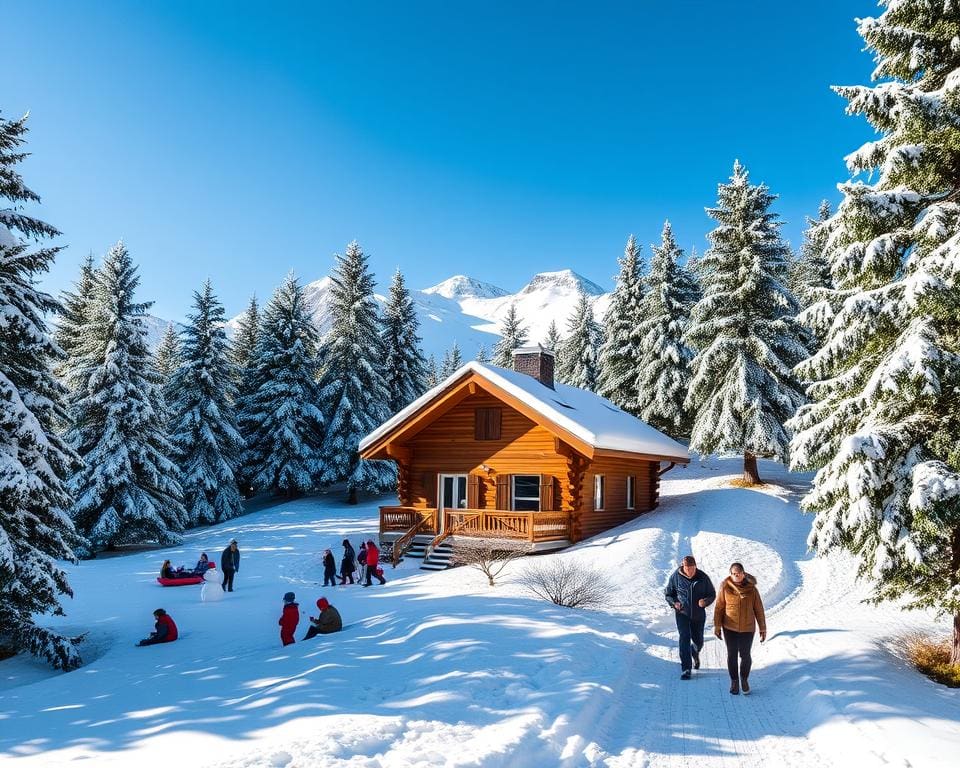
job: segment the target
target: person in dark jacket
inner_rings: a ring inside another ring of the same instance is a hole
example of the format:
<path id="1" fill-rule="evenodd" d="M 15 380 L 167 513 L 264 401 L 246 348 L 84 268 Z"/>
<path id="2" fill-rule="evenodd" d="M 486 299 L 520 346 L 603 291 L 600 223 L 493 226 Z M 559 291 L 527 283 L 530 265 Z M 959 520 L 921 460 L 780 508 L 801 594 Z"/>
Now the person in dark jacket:
<path id="1" fill-rule="evenodd" d="M 162 643 L 172 642 L 178 639 L 178 629 L 174 621 L 161 607 L 152 612 L 156 620 L 155 625 L 155 631 L 151 633 L 149 637 L 140 641 L 137 646 L 145 646 Z"/>
<path id="2" fill-rule="evenodd" d="M 206 553 L 202 553 L 193 571 L 193 575 L 204 575 L 210 566 L 208 557 Z"/>
<path id="3" fill-rule="evenodd" d="M 340 631 L 342 628 L 342 620 L 340 615 L 336 608 L 331 605 L 325 597 L 321 597 L 317 602 L 317 606 L 320 612 L 318 617 L 309 617 L 311 625 L 303 640 L 314 638 L 317 634 L 328 634 Z"/>
<path id="4" fill-rule="evenodd" d="M 336 586 L 336 562 L 331 550 L 326 548 L 323 558 L 324 578 L 324 582 L 323 586 Z"/>
<path id="5" fill-rule="evenodd" d="M 371 577 L 376 577 L 382 586 L 386 581 L 382 574 L 382 570 L 379 567 L 379 551 L 372 540 L 368 540 L 366 544 L 366 579 L 363 586 L 371 586 Z"/>
<path id="6" fill-rule="evenodd" d="M 230 543 L 223 551 L 221 555 L 221 568 L 223 575 L 222 587 L 224 591 L 233 592 L 234 574 L 239 571 L 240 559 L 240 553 L 237 540 L 233 539 Z"/>
<path id="7" fill-rule="evenodd" d="M 361 541 L 359 549 L 357 553 L 357 567 L 358 575 L 357 577 L 358 583 L 362 583 L 366 576 L 367 555 L 366 542 Z"/>
<path id="8" fill-rule="evenodd" d="M 280 637 L 284 646 L 295 643 L 294 632 L 299 621 L 299 606 L 293 592 L 286 592 L 283 598 L 284 605 L 281 617 L 278 623 L 280 627 Z"/>
<path id="9" fill-rule="evenodd" d="M 355 551 L 348 539 L 344 539 L 342 544 L 344 548 L 344 553 L 341 561 L 340 574 L 340 584 L 344 585 L 349 578 L 349 584 L 355 584 L 353 576 L 355 568 L 355 560 L 356 556 Z"/>
<path id="10" fill-rule="evenodd" d="M 674 609 L 679 636 L 679 649 L 681 664 L 681 680 L 688 680 L 691 676 L 691 668 L 700 669 L 700 652 L 703 646 L 706 615 L 705 608 L 713 602 L 716 596 L 714 587 L 709 577 L 697 568 L 696 559 L 690 554 L 683 558 L 680 568 L 672 574 L 665 591 L 665 597 L 668 604 Z"/>

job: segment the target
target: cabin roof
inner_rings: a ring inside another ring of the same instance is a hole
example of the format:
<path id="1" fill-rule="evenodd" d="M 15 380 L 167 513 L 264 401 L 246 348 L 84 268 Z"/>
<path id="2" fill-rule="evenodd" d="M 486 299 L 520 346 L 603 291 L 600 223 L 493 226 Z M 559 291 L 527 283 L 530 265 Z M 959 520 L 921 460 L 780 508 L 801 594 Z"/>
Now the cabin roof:
<path id="1" fill-rule="evenodd" d="M 595 449 L 623 451 L 650 455 L 683 462 L 689 462 L 688 451 L 684 446 L 595 393 L 562 384 L 556 384 L 556 389 L 551 389 L 529 375 L 487 364 L 470 361 L 365 437 L 358 446 L 361 451 L 382 439 L 442 393 L 455 388 L 466 377 L 474 373 L 527 405 L 548 421 L 572 434 Z"/>

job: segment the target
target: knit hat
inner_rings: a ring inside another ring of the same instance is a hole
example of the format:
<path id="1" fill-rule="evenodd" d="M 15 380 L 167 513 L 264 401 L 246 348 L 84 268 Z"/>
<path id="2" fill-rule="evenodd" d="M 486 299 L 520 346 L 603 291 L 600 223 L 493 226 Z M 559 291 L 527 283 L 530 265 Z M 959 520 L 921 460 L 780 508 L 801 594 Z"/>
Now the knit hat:
<path id="1" fill-rule="evenodd" d="M 348 546 L 349 545 L 349 541 L 348 539 L 344 539 L 342 542 L 343 547 L 344 546 Z"/>
<path id="2" fill-rule="evenodd" d="M 284 594 L 283 599 L 284 603 L 289 604 L 295 602 L 296 598 L 294 592 L 288 592 Z"/>
<path id="3" fill-rule="evenodd" d="M 321 598 L 317 600 L 317 606 L 321 611 L 324 610 L 330 606 L 329 602 L 325 597 L 321 597 Z"/>

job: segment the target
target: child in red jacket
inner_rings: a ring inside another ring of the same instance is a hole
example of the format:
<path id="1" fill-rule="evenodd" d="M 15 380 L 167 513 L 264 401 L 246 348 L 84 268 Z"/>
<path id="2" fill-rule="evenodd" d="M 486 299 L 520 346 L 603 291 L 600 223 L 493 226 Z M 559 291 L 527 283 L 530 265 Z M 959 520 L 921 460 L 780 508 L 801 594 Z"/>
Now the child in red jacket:
<path id="1" fill-rule="evenodd" d="M 278 623 L 281 627 L 280 636 L 282 642 L 284 646 L 294 643 L 294 633 L 299 621 L 299 607 L 293 592 L 286 592 L 283 598 L 284 605 L 281 617 Z"/>

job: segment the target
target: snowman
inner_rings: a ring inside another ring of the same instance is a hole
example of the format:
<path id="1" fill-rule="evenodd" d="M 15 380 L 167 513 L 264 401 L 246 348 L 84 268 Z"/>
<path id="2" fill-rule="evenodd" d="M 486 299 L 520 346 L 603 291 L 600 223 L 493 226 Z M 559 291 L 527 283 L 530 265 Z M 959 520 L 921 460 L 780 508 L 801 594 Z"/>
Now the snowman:
<path id="1" fill-rule="evenodd" d="M 201 589 L 201 600 L 204 602 L 212 602 L 222 600 L 224 595 L 219 574 L 216 569 L 210 568 L 203 574 L 204 582 Z"/>

